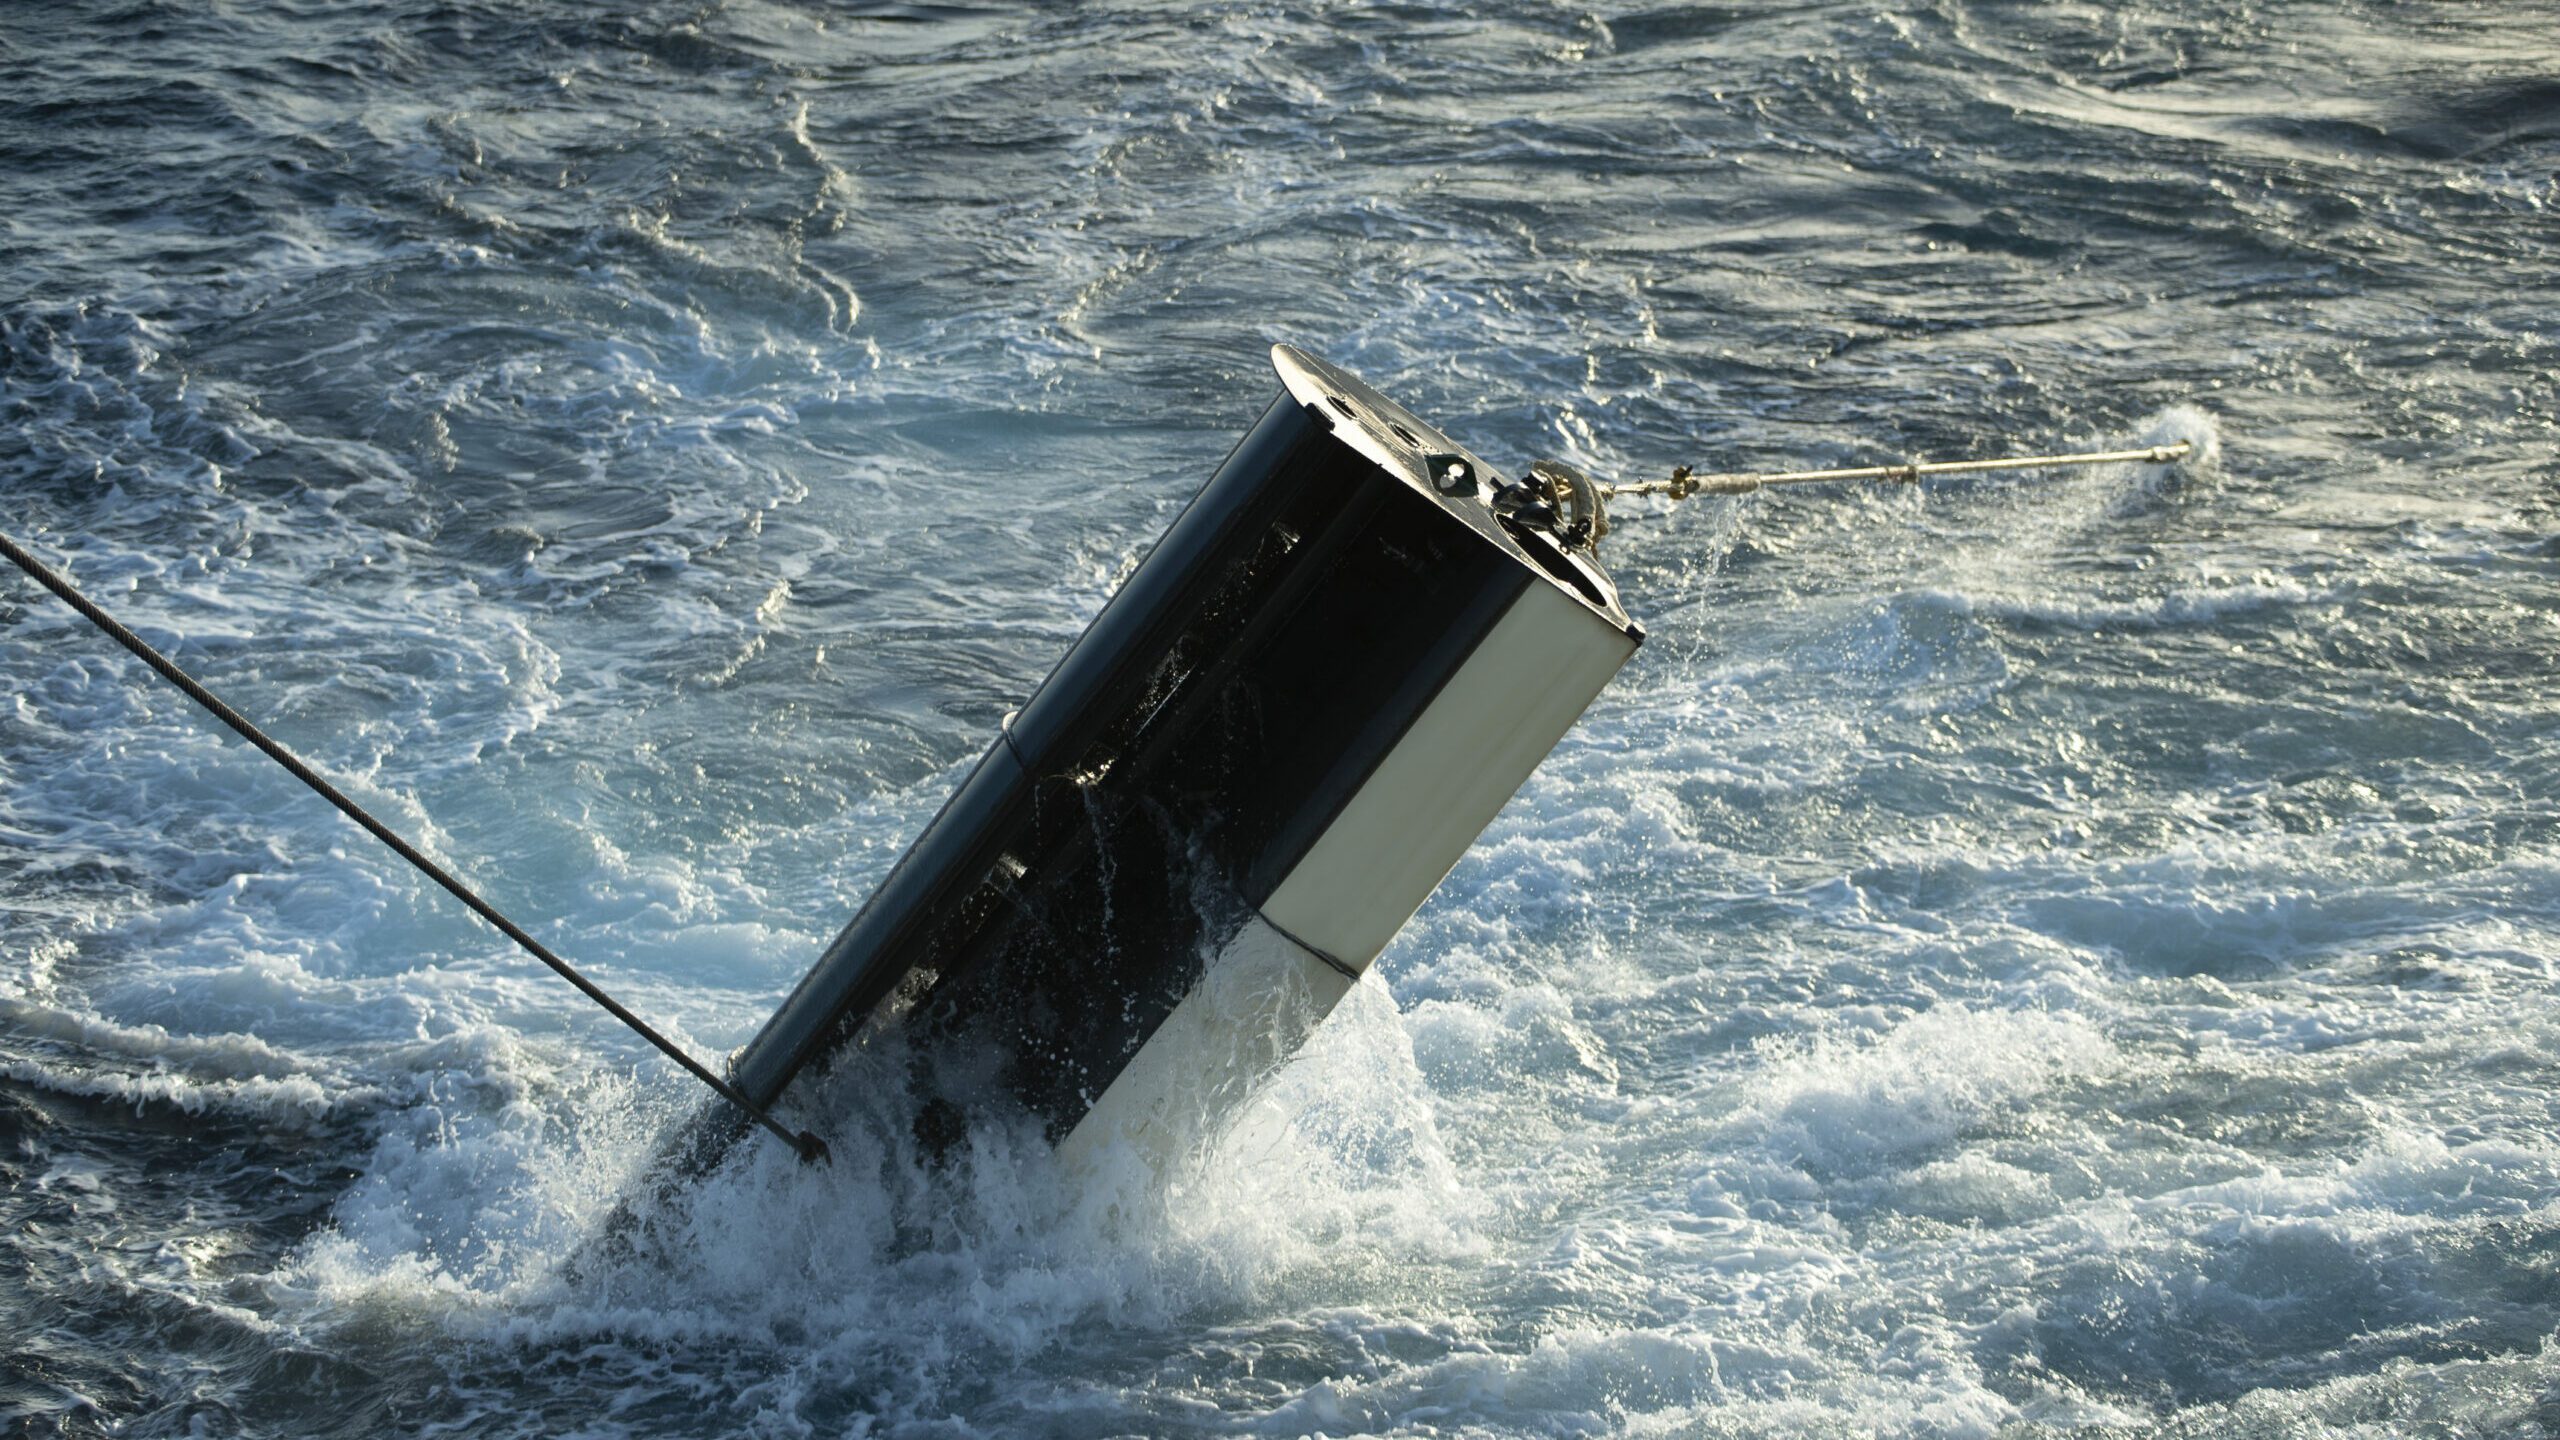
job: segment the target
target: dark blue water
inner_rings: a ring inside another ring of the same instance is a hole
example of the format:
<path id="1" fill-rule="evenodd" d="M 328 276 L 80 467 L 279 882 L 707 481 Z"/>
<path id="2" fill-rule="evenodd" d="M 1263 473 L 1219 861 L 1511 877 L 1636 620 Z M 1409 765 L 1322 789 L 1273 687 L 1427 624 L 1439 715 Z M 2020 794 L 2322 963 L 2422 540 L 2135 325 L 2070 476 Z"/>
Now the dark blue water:
<path id="1" fill-rule="evenodd" d="M 560 1274 L 688 1083 L 22 582 L 0 588 L 0 1424 L 32 1434 L 2551 1435 L 2560 1430 L 2560 727 L 2551 698 L 2560 627 L 2560 44 L 2540 6 L 2342 4 L 1450 7 L 506 6 L 399 1 L 374 8 L 70 4 L 0 10 L 0 515 L 132 622 L 702 1054 L 745 1039 L 1274 388 L 1263 352 L 1288 340 L 1355 367 L 1511 469 L 1549 455 L 1609 477 L 2130 442 L 2150 432 L 2220 441 L 2208 466 L 1626 506 L 1606 556 L 1653 639 L 1296 1065 L 1171 1189 L 1064 1193 L 1038 1150 L 991 1133 L 943 1180 L 873 1154 L 818 1178 L 770 1156 L 721 1177 L 673 1266 Z"/>

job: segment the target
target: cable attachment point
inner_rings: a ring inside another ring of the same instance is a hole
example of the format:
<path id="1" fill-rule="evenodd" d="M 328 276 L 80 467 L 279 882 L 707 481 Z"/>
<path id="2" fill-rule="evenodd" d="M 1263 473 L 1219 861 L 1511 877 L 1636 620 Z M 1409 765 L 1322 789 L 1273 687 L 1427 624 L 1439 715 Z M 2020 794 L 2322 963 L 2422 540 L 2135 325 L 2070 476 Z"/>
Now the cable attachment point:
<path id="1" fill-rule="evenodd" d="M 1540 460 L 1529 466 L 1530 482 L 1555 514 L 1553 533 L 1566 548 L 1595 552 L 1598 542 L 1610 532 L 1603 487 L 1579 470 L 1559 462 Z"/>

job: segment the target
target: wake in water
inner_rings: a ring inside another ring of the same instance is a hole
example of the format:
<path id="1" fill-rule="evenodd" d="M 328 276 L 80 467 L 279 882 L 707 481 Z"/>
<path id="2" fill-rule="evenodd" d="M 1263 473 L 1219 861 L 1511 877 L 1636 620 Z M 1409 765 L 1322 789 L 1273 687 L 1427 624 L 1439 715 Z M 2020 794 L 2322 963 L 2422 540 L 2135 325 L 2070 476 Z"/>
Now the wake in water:
<path id="1" fill-rule="evenodd" d="M 2544 16 L 2375 6 L 1578 12 L 1492 3 L 1456 13 L 666 9 L 528 16 L 469 2 L 352 15 L 64 10 L 0 44 L 0 474 L 13 529 L 698 1054 L 746 1039 L 1261 403 L 1268 344 L 1309 343 L 1517 461 L 1555 454 L 1602 478 L 1707 450 L 1719 470 L 1987 452 L 1991 437 L 2183 437 L 2223 453 L 2182 473 L 1697 501 L 1607 542 L 1650 644 L 1259 1106 L 1169 1189 L 1061 1194 L 1038 1147 L 995 1127 L 944 1173 L 914 1164 L 888 1087 L 845 1093 L 837 1178 L 744 1150 L 658 1265 L 561 1275 L 689 1095 L 682 1081 L 27 590 L 0 596 L 0 1424 L 70 1434 L 1329 1434 L 2560 1434 L 2550 1257 L 2560 1243 L 2560 848 L 2552 726 L 2555 132 Z"/>

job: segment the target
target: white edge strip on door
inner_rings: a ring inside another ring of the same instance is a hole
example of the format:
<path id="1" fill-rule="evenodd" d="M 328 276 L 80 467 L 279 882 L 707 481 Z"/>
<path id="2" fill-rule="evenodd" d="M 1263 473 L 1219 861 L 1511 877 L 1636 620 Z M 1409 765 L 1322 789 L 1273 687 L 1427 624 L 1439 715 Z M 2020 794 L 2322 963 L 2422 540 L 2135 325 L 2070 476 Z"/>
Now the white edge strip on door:
<path id="1" fill-rule="evenodd" d="M 1638 642 L 1553 585 L 1537 581 L 1526 588 L 1261 907 L 1273 925 L 1352 969 L 1364 970 L 1454 866 L 1627 659 Z"/>
<path id="2" fill-rule="evenodd" d="M 1156 1028 L 1057 1149 L 1061 1164 L 1074 1171 L 1110 1162 L 1112 1151 L 1128 1151 L 1149 1170 L 1161 1173 L 1244 1101 L 1257 1083 L 1294 1053 L 1349 989 L 1351 978 L 1255 917 L 1211 959 L 1200 981 Z"/>

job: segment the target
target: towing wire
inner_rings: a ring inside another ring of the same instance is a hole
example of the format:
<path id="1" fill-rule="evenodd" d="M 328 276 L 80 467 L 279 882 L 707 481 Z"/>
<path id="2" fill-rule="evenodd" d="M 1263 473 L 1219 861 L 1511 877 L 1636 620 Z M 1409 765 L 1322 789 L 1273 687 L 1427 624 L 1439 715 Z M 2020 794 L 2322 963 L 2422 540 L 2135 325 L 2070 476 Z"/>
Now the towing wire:
<path id="1" fill-rule="evenodd" d="M 1866 480 L 1911 483 L 1928 476 L 2120 463 L 2169 464 L 2188 457 L 2194 444 L 2183 440 L 2145 448 L 1944 462 L 1909 461 L 1903 464 L 1787 472 L 1734 472 L 1697 475 L 1687 466 L 1677 467 L 1668 479 L 1597 487 L 1603 496 L 1660 494 L 1677 501 L 1696 494 L 1739 495 L 1772 486 Z"/>
<path id="2" fill-rule="evenodd" d="M 805 1163 L 826 1163 L 830 1157 L 826 1146 L 812 1131 L 790 1131 L 730 1081 L 714 1072 L 615 999 L 314 771 L 309 766 L 93 602 L 5 534 L 0 534 L 0 552 L 185 694 L 483 919 L 768 1131 L 791 1146 Z"/>

